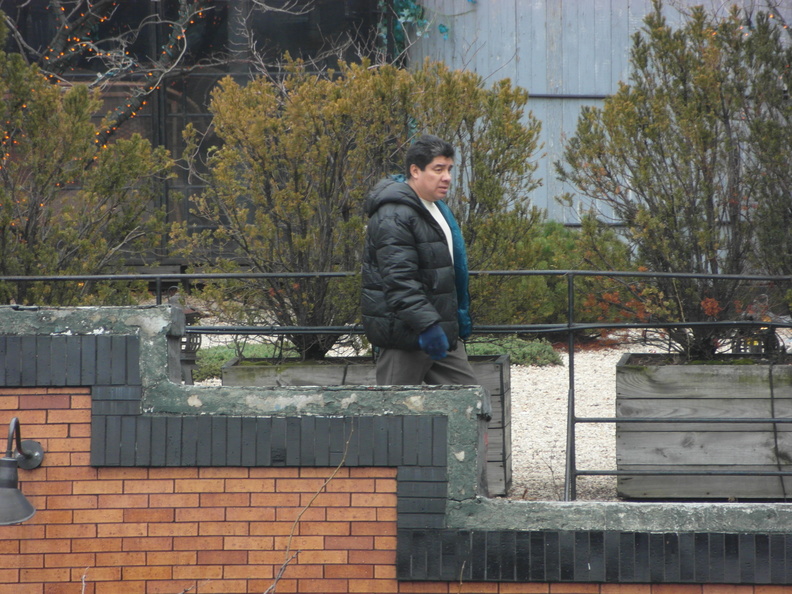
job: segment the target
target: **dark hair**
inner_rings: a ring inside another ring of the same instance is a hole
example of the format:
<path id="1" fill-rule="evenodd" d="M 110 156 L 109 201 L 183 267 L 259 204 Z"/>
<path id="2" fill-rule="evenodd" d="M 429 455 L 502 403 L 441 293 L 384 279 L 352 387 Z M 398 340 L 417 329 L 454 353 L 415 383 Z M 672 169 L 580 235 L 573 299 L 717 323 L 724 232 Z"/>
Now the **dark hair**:
<path id="1" fill-rule="evenodd" d="M 406 166 L 406 173 L 409 179 L 411 164 L 417 165 L 420 170 L 424 170 L 436 157 L 441 156 L 449 158 L 453 158 L 455 153 L 453 146 L 449 143 L 436 136 L 425 134 L 417 138 L 407 151 L 405 160 Z"/>

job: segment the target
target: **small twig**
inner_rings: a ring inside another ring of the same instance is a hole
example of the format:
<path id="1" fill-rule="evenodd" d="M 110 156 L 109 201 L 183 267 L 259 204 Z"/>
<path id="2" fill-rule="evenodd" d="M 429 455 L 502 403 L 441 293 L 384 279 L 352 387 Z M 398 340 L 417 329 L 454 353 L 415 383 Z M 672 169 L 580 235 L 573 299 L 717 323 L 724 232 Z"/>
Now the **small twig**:
<path id="1" fill-rule="evenodd" d="M 347 438 L 341 460 L 330 475 L 307 503 L 298 514 L 291 527 L 285 552 L 286 557 L 272 583 L 263 594 L 274 594 L 278 583 L 282 577 L 292 560 L 296 558 L 301 551 L 298 550 L 292 553 L 291 548 L 295 531 L 302 517 L 305 513 L 313 504 L 320 494 L 325 491 L 326 487 L 335 477 L 345 463 L 354 429 L 353 425 Z"/>

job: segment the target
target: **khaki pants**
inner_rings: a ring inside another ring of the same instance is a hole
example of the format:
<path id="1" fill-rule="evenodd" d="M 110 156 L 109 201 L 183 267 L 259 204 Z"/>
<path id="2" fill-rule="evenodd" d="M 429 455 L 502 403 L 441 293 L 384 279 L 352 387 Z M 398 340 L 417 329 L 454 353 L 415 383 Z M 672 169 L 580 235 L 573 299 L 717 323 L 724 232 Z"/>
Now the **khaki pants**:
<path id="1" fill-rule="evenodd" d="M 458 340 L 456 349 L 448 352 L 447 357 L 438 361 L 432 360 L 424 351 L 408 351 L 397 349 L 381 349 L 376 366 L 377 384 L 382 385 L 420 385 L 424 383 L 430 385 L 480 385 L 468 361 L 464 343 Z"/>

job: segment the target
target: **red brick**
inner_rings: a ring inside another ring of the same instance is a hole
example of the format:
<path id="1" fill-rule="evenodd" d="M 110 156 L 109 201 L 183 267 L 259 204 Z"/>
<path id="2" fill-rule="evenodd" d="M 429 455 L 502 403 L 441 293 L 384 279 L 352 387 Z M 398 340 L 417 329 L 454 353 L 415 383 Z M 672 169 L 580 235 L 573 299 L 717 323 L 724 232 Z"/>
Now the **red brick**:
<path id="1" fill-rule="evenodd" d="M 224 538 L 225 550 L 244 550 L 259 551 L 272 550 L 274 547 L 274 540 L 272 537 L 260 536 L 232 536 Z"/>
<path id="2" fill-rule="evenodd" d="M 36 524 L 50 525 L 51 524 L 69 524 L 74 523 L 73 516 L 73 512 L 70 510 L 38 510 L 34 516 L 29 522 Z"/>
<path id="3" fill-rule="evenodd" d="M 226 492 L 243 492 L 254 493 L 271 492 L 275 490 L 275 479 L 256 479 L 236 479 L 226 481 Z"/>
<path id="4" fill-rule="evenodd" d="M 102 566 L 125 567 L 142 565 L 146 565 L 146 555 L 142 552 L 108 552 L 106 553 L 97 553 L 96 558 L 96 562 L 97 566 Z"/>
<path id="5" fill-rule="evenodd" d="M 314 493 L 305 493 L 300 496 L 299 506 L 303 506 L 310 505 L 318 507 L 349 507 L 351 502 L 351 494 L 347 493 L 321 493 L 314 499 Z"/>
<path id="6" fill-rule="evenodd" d="M 456 584 L 454 592 L 460 594 L 488 594 L 491 592 L 494 594 L 498 593 L 498 584 L 488 583 L 464 583 L 460 584 Z M 584 590 L 579 593 L 583 594 Z"/>
<path id="7" fill-rule="evenodd" d="M 296 507 L 301 506 L 301 498 L 299 494 L 267 493 L 252 493 L 250 496 L 250 505 L 254 507 L 263 508 L 271 507 L 275 508 L 282 507 Z M 316 505 L 322 505 L 318 503 Z"/>
<path id="8" fill-rule="evenodd" d="M 43 410 L 64 409 L 71 409 L 71 397 L 67 394 L 49 394 L 45 395 L 27 394 L 19 395 L 19 408 L 23 410 L 32 410 L 39 409 Z M 29 432 L 24 435 L 37 435 L 33 432 Z"/>
<path id="9" fill-rule="evenodd" d="M 207 535 L 211 536 L 215 535 L 232 536 L 244 536 L 250 534 L 248 522 L 203 522 L 199 524 L 198 533 L 203 536 Z"/>
<path id="10" fill-rule="evenodd" d="M 300 521 L 325 521 L 329 519 L 336 520 L 342 520 L 342 518 L 327 518 L 326 508 L 295 508 L 278 508 L 275 512 L 277 521 L 292 522 L 296 521 L 299 517 Z M 257 518 L 257 520 L 262 520 L 262 518 Z"/>
<path id="11" fill-rule="evenodd" d="M 397 493 L 397 481 L 389 479 L 378 479 L 375 483 L 375 491 L 378 493 Z"/>
<path id="12" fill-rule="evenodd" d="M 435 582 L 399 582 L 399 592 L 414 592 L 417 594 L 448 594 L 448 584 Z"/>
<path id="13" fill-rule="evenodd" d="M 196 507 L 189 508 L 180 508 L 175 510 L 175 521 L 180 522 L 218 521 L 222 521 L 226 520 L 226 509 L 221 507 L 216 508 Z M 239 511 L 248 511 L 248 507 L 243 510 Z M 229 516 L 228 520 L 233 520 Z"/>
<path id="14" fill-rule="evenodd" d="M 376 508 L 332 508 L 327 510 L 327 519 L 331 521 L 365 521 L 369 522 L 377 520 L 377 512 Z"/>
<path id="15" fill-rule="evenodd" d="M 65 582 L 69 580 L 70 574 L 70 569 L 66 568 L 57 568 L 47 569 L 37 568 L 33 569 L 25 568 L 20 570 L 19 581 L 23 583 L 30 582 Z"/>
<path id="16" fill-rule="evenodd" d="M 151 566 L 156 565 L 166 565 L 170 566 L 195 564 L 197 559 L 197 555 L 195 551 L 157 551 L 147 553 L 147 565 Z"/>
<path id="17" fill-rule="evenodd" d="M 16 584 L 6 585 L 0 584 L 0 594 L 43 594 L 43 584 Z"/>
<path id="18" fill-rule="evenodd" d="M 122 567 L 122 580 L 169 580 L 173 578 L 173 568 L 170 566 L 153 566 L 142 565 L 138 566 Z"/>
<path id="19" fill-rule="evenodd" d="M 199 588 L 200 584 L 194 581 L 178 580 L 158 580 L 145 582 L 146 586 L 146 594 L 169 594 L 190 592 L 191 593 L 204 591 Z"/>
<path id="20" fill-rule="evenodd" d="M 181 537 L 192 536 L 196 536 L 198 533 L 199 525 L 196 523 L 155 523 L 148 525 L 148 534 L 151 536 Z"/>
<path id="21" fill-rule="evenodd" d="M 78 481 L 93 481 L 97 480 L 97 473 L 95 468 L 77 467 L 72 467 L 65 466 L 58 468 L 47 468 L 47 481 L 63 481 L 67 482 Z"/>
<path id="22" fill-rule="evenodd" d="M 388 536 L 383 537 L 379 536 L 374 538 L 374 548 L 378 550 L 396 550 L 397 545 L 397 541 L 395 536 L 392 537 Z"/>
<path id="23" fill-rule="evenodd" d="M 174 493 L 222 493 L 224 489 L 224 481 L 220 479 L 176 479 L 174 487 Z"/>
<path id="24" fill-rule="evenodd" d="M 185 551 L 214 550 L 223 549 L 223 537 L 173 537 L 173 551 Z M 228 549 L 235 547 L 224 547 Z"/>
<path id="25" fill-rule="evenodd" d="M 90 567 L 95 565 L 95 555 L 92 553 L 46 553 L 44 559 L 45 563 L 45 567 L 49 568 L 72 567 Z"/>
<path id="26" fill-rule="evenodd" d="M 165 479 L 156 480 L 150 479 L 143 480 L 139 479 L 123 480 L 123 493 L 174 493 L 175 485 L 173 480 Z"/>
<path id="27" fill-rule="evenodd" d="M 141 494 L 103 494 L 105 495 L 98 495 L 99 508 L 104 509 L 112 509 L 147 508 L 149 505 L 149 495 Z"/>
<path id="28" fill-rule="evenodd" d="M 361 579 L 349 579 L 349 593 L 368 593 L 372 594 L 387 593 L 389 594 L 396 591 L 398 587 L 396 580 L 383 580 Z"/>
<path id="29" fill-rule="evenodd" d="M 95 594 L 118 594 L 122 592 L 125 594 L 147 594 L 146 589 L 146 582 L 118 581 L 116 582 L 101 582 L 96 584 L 95 589 Z"/>
<path id="30" fill-rule="evenodd" d="M 173 546 L 173 542 L 171 538 L 167 537 L 156 537 L 147 536 L 143 537 L 127 537 L 122 539 L 122 543 L 121 550 L 126 551 L 171 551 Z"/>
<path id="31" fill-rule="evenodd" d="M 370 493 L 373 493 L 375 488 L 375 481 L 372 479 L 340 479 L 342 480 L 333 479 L 327 486 L 326 492 Z"/>
<path id="32" fill-rule="evenodd" d="M 350 536 L 350 523 L 346 522 L 312 522 L 300 521 L 299 526 L 299 533 L 302 535 L 321 535 Z"/>
<path id="33" fill-rule="evenodd" d="M 244 579 L 249 580 L 268 579 L 272 580 L 275 575 L 274 566 L 270 565 L 258 565 L 247 564 L 243 565 L 225 565 L 223 574 L 225 579 Z M 250 592 L 263 592 L 263 589 L 251 589 Z"/>
<path id="34" fill-rule="evenodd" d="M 299 593 L 309 593 L 328 594 L 336 592 L 347 592 L 348 584 L 346 580 L 321 580 L 301 579 L 299 582 Z"/>
<path id="35" fill-rule="evenodd" d="M 549 593 L 549 584 L 517 584 L 501 583 L 500 586 L 499 594 L 545 594 Z"/>
<path id="36" fill-rule="evenodd" d="M 651 586 L 647 584 L 603 584 L 600 589 L 600 594 L 651 594 Z"/>
<path id="37" fill-rule="evenodd" d="M 550 594 L 599 594 L 600 590 L 599 585 L 591 584 L 550 584 Z"/>
<path id="38" fill-rule="evenodd" d="M 72 539 L 37 539 L 35 540 L 29 540 L 15 541 L 19 548 L 19 554 L 46 553 L 53 553 L 57 552 L 62 553 L 71 551 Z"/>
<path id="39" fill-rule="evenodd" d="M 197 555 L 197 564 L 204 564 L 235 565 L 248 563 L 248 553 L 245 551 L 200 551 Z"/>
<path id="40" fill-rule="evenodd" d="M 150 499 L 150 507 L 155 508 L 197 508 L 199 504 L 199 494 L 152 494 L 143 498 Z M 146 507 L 144 504 L 136 507 Z"/>
<path id="41" fill-rule="evenodd" d="M 330 565 L 324 568 L 324 577 L 329 578 L 343 578 L 370 579 L 374 577 L 374 570 L 372 565 Z"/>
<path id="42" fill-rule="evenodd" d="M 173 568 L 173 575 L 174 579 L 218 580 L 222 578 L 223 568 L 221 565 L 191 565 L 189 566 L 178 566 Z"/>
<path id="43" fill-rule="evenodd" d="M 280 478 L 276 480 L 275 487 L 278 493 L 287 493 L 291 492 L 302 493 L 308 492 L 315 493 L 324 487 L 325 481 L 320 478 Z"/>
<path id="44" fill-rule="evenodd" d="M 204 493 L 200 495 L 200 507 L 246 507 L 250 506 L 250 494 L 246 493 L 235 493 L 231 494 L 219 492 L 221 493 Z"/>
<path id="45" fill-rule="evenodd" d="M 44 568 L 44 554 L 33 554 L 31 555 L 0 555 L 0 567 L 7 568 Z"/>
<path id="46" fill-rule="evenodd" d="M 44 538 L 45 534 L 45 526 L 33 524 L 32 520 L 27 523 L 18 525 L 4 526 L 0 526 L 0 540 L 9 539 L 35 539 Z"/>
<path id="47" fill-rule="evenodd" d="M 119 468 L 111 467 L 109 468 L 101 468 L 97 469 L 98 473 L 98 479 L 103 480 L 144 480 L 149 478 L 149 468 L 133 468 L 125 467 Z"/>
<path id="48" fill-rule="evenodd" d="M 44 449 L 48 452 L 77 452 L 84 453 L 90 451 L 90 438 L 59 438 L 57 439 L 49 439 L 47 447 Z"/>
<path id="49" fill-rule="evenodd" d="M 368 563 L 376 565 L 395 565 L 396 561 L 396 551 L 394 550 L 369 551 L 349 550 L 349 564 L 361 564 Z"/>
<path id="50" fill-rule="evenodd" d="M 390 494 L 351 493 L 351 507 L 396 507 L 397 497 L 395 493 Z"/>
<path id="51" fill-rule="evenodd" d="M 87 583 L 102 581 L 116 581 L 121 579 L 121 567 L 89 567 L 87 568 L 72 568 L 71 575 L 72 582 L 81 582 L 84 576 Z"/>
<path id="52" fill-rule="evenodd" d="M 22 489 L 27 497 L 33 496 L 50 495 L 72 495 L 72 483 L 68 481 L 52 481 L 46 480 L 25 480 Z"/>
<path id="53" fill-rule="evenodd" d="M 396 526 L 395 522 L 351 522 L 351 528 L 352 530 L 351 535 L 355 536 L 372 535 L 376 536 L 381 535 L 385 535 L 396 536 Z"/>
<path id="54" fill-rule="evenodd" d="M 243 594 L 247 592 L 256 592 L 259 590 L 249 590 L 247 580 L 210 580 L 205 582 L 200 583 L 200 594 Z M 294 591 L 279 587 L 278 592 L 282 594 Z"/>
<path id="55" fill-rule="evenodd" d="M 651 594 L 701 594 L 702 586 L 698 585 L 663 584 L 665 585 L 653 585 L 651 589 Z M 753 587 L 746 587 L 750 589 L 745 592 L 753 593 Z"/>
<path id="56" fill-rule="evenodd" d="M 276 515 L 283 511 L 280 509 L 253 507 L 240 508 L 236 507 L 225 510 L 225 519 L 229 521 L 267 522 L 275 521 L 281 519 Z M 295 510 L 299 508 L 285 508 L 286 511 Z"/>
<path id="57" fill-rule="evenodd" d="M 121 510 L 123 515 L 123 521 L 130 522 L 147 522 L 151 523 L 162 522 L 174 522 L 175 511 L 172 509 L 163 508 L 161 509 L 129 509 Z"/>
<path id="58" fill-rule="evenodd" d="M 99 524 L 97 527 L 97 535 L 99 538 L 116 537 L 138 537 L 147 536 L 148 530 L 148 525 L 144 523 L 122 523 L 120 524 Z"/>
<path id="59" fill-rule="evenodd" d="M 327 549 L 334 550 L 357 549 L 370 550 L 374 548 L 374 539 L 369 536 L 359 536 L 355 537 L 349 536 L 327 536 L 325 543 Z"/>
<path id="60" fill-rule="evenodd" d="M 90 538 L 84 539 L 72 539 L 72 552 L 113 552 L 122 550 L 122 538 L 106 538 L 102 539 Z"/>
<path id="61" fill-rule="evenodd" d="M 63 423 L 68 424 L 72 429 L 76 426 L 85 426 L 90 427 L 91 413 L 89 409 L 72 409 L 68 410 L 57 410 L 51 412 L 47 411 L 45 422 L 49 424 Z"/>
<path id="62" fill-rule="evenodd" d="M 251 522 L 249 525 L 249 534 L 253 536 L 272 535 L 282 536 L 291 534 L 294 524 L 293 522 Z"/>
<path id="63" fill-rule="evenodd" d="M 123 522 L 123 514 L 124 510 L 118 509 L 105 509 L 100 511 L 92 510 L 75 510 L 73 513 L 75 523 L 119 523 Z"/>
<path id="64" fill-rule="evenodd" d="M 47 497 L 47 509 L 53 510 L 54 509 L 96 509 L 98 506 L 98 497 L 95 495 L 56 495 Z"/>
<path id="65" fill-rule="evenodd" d="M 46 538 L 70 538 L 74 539 L 91 538 L 96 538 L 97 532 L 97 527 L 93 524 L 70 524 L 68 525 L 50 525 L 46 527 Z"/>

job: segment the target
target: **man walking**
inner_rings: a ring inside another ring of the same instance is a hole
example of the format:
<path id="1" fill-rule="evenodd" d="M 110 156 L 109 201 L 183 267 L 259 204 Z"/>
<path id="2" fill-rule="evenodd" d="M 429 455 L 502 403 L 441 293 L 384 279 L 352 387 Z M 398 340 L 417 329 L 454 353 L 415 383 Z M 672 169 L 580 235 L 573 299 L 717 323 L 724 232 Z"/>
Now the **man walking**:
<path id="1" fill-rule="evenodd" d="M 379 348 L 376 373 L 379 385 L 415 385 L 419 384 L 470 385 L 479 384 L 469 363 L 463 341 L 473 330 L 469 313 L 468 272 L 464 242 L 459 228 L 444 200 L 450 187 L 454 150 L 449 143 L 435 136 L 423 135 L 408 149 L 406 156 L 406 183 L 387 179 L 376 184 L 367 199 L 366 210 L 369 217 L 362 272 L 362 311 L 365 333 L 372 345 Z"/>

